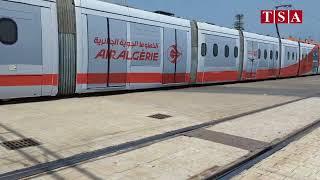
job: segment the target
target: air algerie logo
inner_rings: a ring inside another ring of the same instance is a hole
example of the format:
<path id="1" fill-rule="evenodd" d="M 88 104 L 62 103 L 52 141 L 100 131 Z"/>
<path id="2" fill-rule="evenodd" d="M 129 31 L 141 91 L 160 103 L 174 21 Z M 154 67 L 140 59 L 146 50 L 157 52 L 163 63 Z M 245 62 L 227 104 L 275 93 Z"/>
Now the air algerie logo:
<path id="1" fill-rule="evenodd" d="M 182 57 L 183 53 L 182 55 L 181 50 L 177 45 L 173 45 L 169 47 L 167 51 L 168 60 L 172 63 L 174 64 L 178 62 Z"/>

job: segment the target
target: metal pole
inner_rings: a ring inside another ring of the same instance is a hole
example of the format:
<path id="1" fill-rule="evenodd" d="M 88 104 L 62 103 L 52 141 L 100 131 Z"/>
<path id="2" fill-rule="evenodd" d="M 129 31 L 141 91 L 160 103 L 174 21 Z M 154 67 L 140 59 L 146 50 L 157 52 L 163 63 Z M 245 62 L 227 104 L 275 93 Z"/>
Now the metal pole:
<path id="1" fill-rule="evenodd" d="M 280 33 L 278 24 L 279 23 L 275 22 L 276 30 L 278 36 L 279 42 L 279 66 L 278 77 L 280 76 L 282 63 L 282 42 Z M 275 9 L 278 10 L 278 8 L 283 7 L 287 8 L 291 8 L 293 6 L 290 4 L 288 5 L 283 5 L 275 6 Z"/>
<path id="2" fill-rule="evenodd" d="M 278 73 L 277 71 L 278 75 L 276 76 L 280 77 L 281 71 L 282 62 L 281 64 L 282 60 L 282 44 L 281 37 L 278 24 L 277 22 L 275 23 L 276 29 L 276 30 L 279 42 L 279 53 L 278 57 L 279 63 L 278 62 L 279 67 L 278 68 Z M 276 7 L 276 11 L 278 8 L 279 7 Z"/>
<path id="3" fill-rule="evenodd" d="M 282 38 L 281 37 L 279 30 L 278 23 L 275 23 L 277 34 L 278 38 Z"/>

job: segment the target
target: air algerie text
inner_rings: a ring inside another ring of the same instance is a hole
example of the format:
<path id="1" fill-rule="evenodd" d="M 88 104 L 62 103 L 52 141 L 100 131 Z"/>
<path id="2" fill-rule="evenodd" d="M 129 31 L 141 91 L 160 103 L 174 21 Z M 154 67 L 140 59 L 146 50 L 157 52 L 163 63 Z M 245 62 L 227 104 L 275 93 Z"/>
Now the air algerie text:
<path id="1" fill-rule="evenodd" d="M 147 61 L 158 61 L 160 57 L 159 56 L 159 51 L 160 47 L 158 43 L 142 42 L 137 41 L 133 42 L 128 41 L 124 40 L 103 38 L 95 37 L 94 42 L 96 46 L 100 46 L 109 45 L 108 48 L 104 48 L 99 50 L 96 55 L 94 59 L 101 59 L 122 60 Z M 116 46 L 117 48 L 113 47 Z"/>
<path id="2" fill-rule="evenodd" d="M 151 52 L 139 51 L 131 52 L 127 50 L 116 52 L 118 51 L 114 50 L 103 49 L 96 55 L 95 59 L 103 59 L 122 60 L 126 60 L 145 61 L 158 61 L 159 59 L 159 53 L 155 52 Z"/>

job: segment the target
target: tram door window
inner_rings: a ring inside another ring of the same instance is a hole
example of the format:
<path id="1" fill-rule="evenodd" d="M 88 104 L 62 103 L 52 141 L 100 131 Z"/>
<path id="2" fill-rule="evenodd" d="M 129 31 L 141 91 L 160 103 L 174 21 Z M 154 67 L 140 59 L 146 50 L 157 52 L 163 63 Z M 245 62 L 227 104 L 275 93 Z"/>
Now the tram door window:
<path id="1" fill-rule="evenodd" d="M 88 73 L 87 78 L 88 84 L 88 88 L 91 89 L 113 87 L 121 87 L 126 85 L 127 73 L 127 63 L 126 58 L 127 54 L 127 47 L 123 45 L 119 42 L 127 43 L 127 22 L 93 15 L 87 15 L 88 31 Z M 113 43 L 118 42 L 120 43 Z"/>

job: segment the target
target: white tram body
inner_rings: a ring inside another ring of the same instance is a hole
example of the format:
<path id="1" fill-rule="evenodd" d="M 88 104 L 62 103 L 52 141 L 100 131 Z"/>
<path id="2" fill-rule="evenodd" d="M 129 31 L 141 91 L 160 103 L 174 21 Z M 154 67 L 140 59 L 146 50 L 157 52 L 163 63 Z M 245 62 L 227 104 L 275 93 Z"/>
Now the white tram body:
<path id="1" fill-rule="evenodd" d="M 58 92 L 57 84 L 58 64 L 58 37 L 56 4 L 54 1 L 30 0 L 26 0 L 6 1 L 0 0 L 0 26 L 1 31 L 0 44 L 0 99 L 23 97 L 42 96 L 55 96 Z M 13 31 L 8 27 L 6 30 L 5 26 L 17 26 Z"/>
<path id="2" fill-rule="evenodd" d="M 145 11 L 107 3 L 100 1 L 93 1 L 83 1 L 77 11 L 77 27 L 79 27 L 77 33 L 81 35 L 77 37 L 78 46 L 77 63 L 77 92 L 80 93 L 91 91 L 101 91 L 119 89 L 129 89 L 159 87 L 170 84 L 187 84 L 189 80 L 191 56 L 191 32 L 190 21 L 183 19 L 153 13 Z M 171 53 L 177 50 L 180 56 L 175 59 Z"/>
<path id="3" fill-rule="evenodd" d="M 195 84 L 251 80 L 292 77 L 319 73 L 319 46 L 251 33 L 171 16 L 108 3 L 101 0 L 0 0 L 0 99 L 47 96 L 68 95 L 79 93 L 110 91 L 129 89 L 142 89 Z"/>

